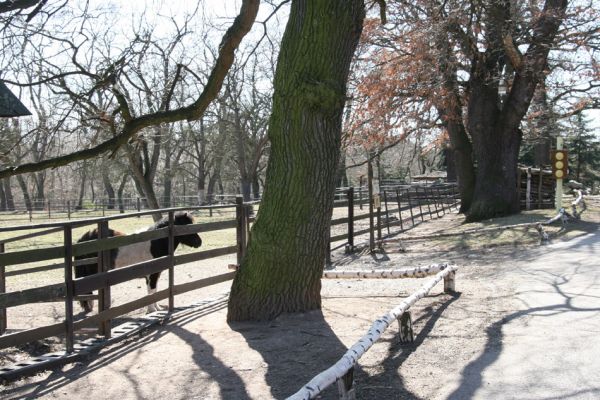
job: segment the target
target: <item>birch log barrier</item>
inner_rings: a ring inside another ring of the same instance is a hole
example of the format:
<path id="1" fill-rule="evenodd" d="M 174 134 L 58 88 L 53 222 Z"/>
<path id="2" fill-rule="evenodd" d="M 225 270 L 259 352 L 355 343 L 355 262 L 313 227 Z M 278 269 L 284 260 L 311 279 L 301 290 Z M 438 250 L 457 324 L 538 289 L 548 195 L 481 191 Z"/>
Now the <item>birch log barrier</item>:
<path id="1" fill-rule="evenodd" d="M 572 209 L 573 217 L 579 220 L 581 217 L 581 215 L 587 208 L 586 204 L 583 198 L 583 190 L 574 189 L 573 190 L 577 196 L 575 200 L 571 203 Z M 578 213 L 577 209 L 577 206 L 581 204 L 581 209 Z"/>
<path id="2" fill-rule="evenodd" d="M 458 269 L 455 265 L 446 266 L 442 271 L 438 272 L 434 279 L 425 284 L 416 292 L 407 298 L 399 305 L 375 321 L 367 333 L 344 354 L 333 366 L 317 375 L 297 392 L 286 399 L 288 400 L 304 400 L 313 399 L 326 388 L 345 376 L 349 370 L 353 368 L 356 364 L 359 358 L 363 355 L 378 341 L 385 330 L 395 321 L 400 317 L 417 301 L 427 295 L 432 288 L 443 279 Z"/>
<path id="3" fill-rule="evenodd" d="M 446 269 L 449 265 L 446 263 L 439 264 L 432 264 L 428 266 L 424 266 L 404 269 L 359 271 L 324 271 L 322 279 L 391 279 L 414 278 L 419 278 L 435 274 Z"/>

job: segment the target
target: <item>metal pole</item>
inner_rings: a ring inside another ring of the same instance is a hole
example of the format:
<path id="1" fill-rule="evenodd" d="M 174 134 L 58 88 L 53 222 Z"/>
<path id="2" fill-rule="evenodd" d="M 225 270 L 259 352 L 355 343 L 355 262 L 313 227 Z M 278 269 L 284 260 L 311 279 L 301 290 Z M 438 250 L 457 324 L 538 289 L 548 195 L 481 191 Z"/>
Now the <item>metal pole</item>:
<path id="1" fill-rule="evenodd" d="M 557 177 L 556 182 L 556 189 L 555 204 L 555 208 L 557 212 L 562 208 L 563 186 L 563 179 L 558 179 Z M 562 150 L 563 148 L 563 138 L 559 136 L 557 139 L 556 149 L 558 150 Z"/>

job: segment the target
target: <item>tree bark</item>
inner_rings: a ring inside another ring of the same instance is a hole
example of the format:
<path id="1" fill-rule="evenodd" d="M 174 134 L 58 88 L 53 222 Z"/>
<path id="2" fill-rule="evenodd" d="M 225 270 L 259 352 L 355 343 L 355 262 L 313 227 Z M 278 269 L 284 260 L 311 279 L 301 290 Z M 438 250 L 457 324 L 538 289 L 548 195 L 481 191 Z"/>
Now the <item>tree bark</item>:
<path id="1" fill-rule="evenodd" d="M 335 173 L 340 154 L 342 113 L 346 95 L 346 85 L 350 63 L 360 35 L 365 12 L 363 0 L 314 0 L 312 1 L 293 1 L 280 52 L 274 86 L 273 108 L 268 130 L 271 148 L 262 203 L 248 243 L 248 251 L 234 280 L 228 310 L 228 321 L 269 320 L 285 312 L 301 312 L 321 308 L 321 277 L 327 251 L 335 185 Z"/>
<path id="2" fill-rule="evenodd" d="M 11 184 L 10 181 L 10 177 L 8 177 L 3 180 L 5 197 L 6 197 L 6 207 L 8 211 L 14 211 L 15 209 L 14 198 L 12 192 Z"/>
<path id="3" fill-rule="evenodd" d="M 102 178 L 106 193 L 107 193 L 108 200 L 107 209 L 111 209 L 111 210 L 115 208 L 115 191 L 113 186 L 110 180 L 109 173 L 107 168 L 107 165 L 104 166 L 106 167 L 102 169 Z"/>
<path id="4" fill-rule="evenodd" d="M 27 185 L 22 175 L 17 175 L 17 181 L 22 192 L 24 200 L 25 205 L 28 212 L 33 211 L 31 199 L 27 186 Z"/>

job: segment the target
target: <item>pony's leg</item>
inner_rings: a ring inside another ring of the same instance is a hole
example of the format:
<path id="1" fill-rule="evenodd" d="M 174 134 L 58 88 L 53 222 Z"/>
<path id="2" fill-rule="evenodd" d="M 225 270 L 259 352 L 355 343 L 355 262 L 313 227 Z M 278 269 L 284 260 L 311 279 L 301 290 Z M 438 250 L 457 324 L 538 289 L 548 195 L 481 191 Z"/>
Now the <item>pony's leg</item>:
<path id="1" fill-rule="evenodd" d="M 88 265 L 81 265 L 79 266 L 75 266 L 75 278 L 85 277 L 97 273 L 96 266 Z M 94 304 L 92 300 L 80 300 L 79 303 L 85 313 L 93 312 Z M 92 294 L 92 291 L 86 294 Z"/>
<path id="2" fill-rule="evenodd" d="M 146 277 L 147 287 L 148 291 L 148 295 L 150 295 L 156 293 L 157 289 L 157 283 L 160 276 L 160 272 L 156 273 Z M 147 312 L 150 313 L 163 309 L 162 308 L 158 303 L 152 303 L 154 304 L 150 304 L 147 308 Z"/>

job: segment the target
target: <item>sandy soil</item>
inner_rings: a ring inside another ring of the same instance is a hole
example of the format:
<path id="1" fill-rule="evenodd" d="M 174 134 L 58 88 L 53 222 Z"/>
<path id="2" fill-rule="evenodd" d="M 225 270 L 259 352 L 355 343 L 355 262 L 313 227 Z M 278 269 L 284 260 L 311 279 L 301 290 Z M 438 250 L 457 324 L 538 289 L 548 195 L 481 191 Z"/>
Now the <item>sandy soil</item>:
<path id="1" fill-rule="evenodd" d="M 334 363 L 365 333 L 376 318 L 400 303 L 401 299 L 418 289 L 429 278 L 400 280 L 323 280 L 323 311 L 296 315 L 284 315 L 269 323 L 241 323 L 229 325 L 225 322 L 226 304 L 222 303 L 208 311 L 198 311 L 158 329 L 147 330 L 140 338 L 106 348 L 89 360 L 22 380 L 3 387 L 0 393 L 1 398 L 115 399 L 282 399 L 294 393 L 314 376 Z M 514 297 L 515 283 L 509 272 L 537 246 L 506 246 L 456 251 L 440 250 L 423 243 L 386 246 L 384 250 L 373 254 L 364 251 L 347 256 L 340 250 L 333 254 L 331 269 L 383 269 L 408 267 L 448 261 L 460 265 L 456 281 L 457 295 L 443 295 L 441 283 L 411 309 L 416 337 L 413 344 L 400 344 L 397 340 L 398 327 L 393 325 L 360 361 L 355 377 L 358 399 L 445 399 L 455 390 L 465 366 L 495 344 L 489 340 L 489 327 L 517 308 Z M 231 257 L 215 261 L 184 266 L 178 273 L 180 281 L 225 272 Z M 225 283 L 177 297 L 177 304 L 187 304 L 227 291 L 229 283 Z M 448 215 L 440 220 L 423 223 L 415 228 L 415 234 L 442 230 L 459 222 L 457 215 Z M 114 302 L 122 301 L 129 290 L 145 291 L 141 282 L 114 291 Z M 328 399 L 338 398 L 333 386 L 319 398 Z M 5 362 L 24 356 L 21 351 L 5 355 Z"/>

